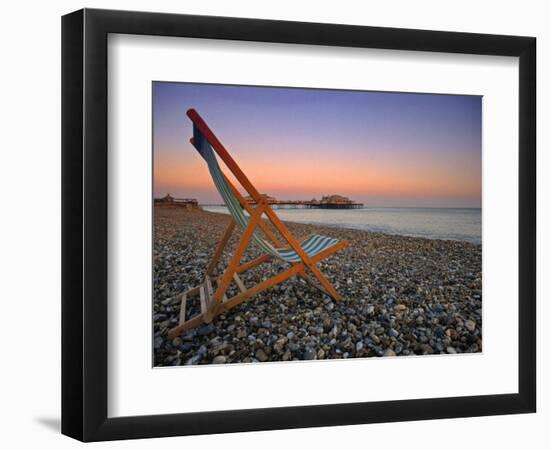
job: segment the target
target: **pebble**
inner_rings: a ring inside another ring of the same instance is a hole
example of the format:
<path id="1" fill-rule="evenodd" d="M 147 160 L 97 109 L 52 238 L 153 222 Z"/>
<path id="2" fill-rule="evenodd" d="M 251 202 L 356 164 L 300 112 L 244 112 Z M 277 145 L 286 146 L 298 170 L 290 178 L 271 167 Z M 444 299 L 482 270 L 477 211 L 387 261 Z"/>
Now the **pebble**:
<path id="1" fill-rule="evenodd" d="M 316 358 L 316 353 L 313 349 L 309 348 L 308 348 L 304 351 L 303 358 L 305 360 L 312 360 Z"/>
<path id="2" fill-rule="evenodd" d="M 283 353 L 287 340 L 286 338 L 281 338 L 277 340 L 273 346 L 274 350 L 278 353 Z"/>
<path id="3" fill-rule="evenodd" d="M 190 342 L 184 342 L 181 346 L 180 348 L 182 352 L 188 352 L 193 346 L 194 345 Z"/>
<path id="4" fill-rule="evenodd" d="M 256 359 L 257 359 L 262 362 L 264 362 L 268 360 L 269 358 L 263 349 L 259 349 L 255 354 Z"/>
<path id="5" fill-rule="evenodd" d="M 202 359 L 202 355 L 200 354 L 196 354 L 198 355 L 193 356 L 187 360 L 186 359 L 185 365 L 194 365 L 199 364 L 199 363 Z"/>
<path id="6" fill-rule="evenodd" d="M 471 320 L 466 320 L 464 323 L 464 324 L 468 331 L 473 332 L 474 332 L 476 328 L 476 324 L 475 321 Z"/>
<path id="7" fill-rule="evenodd" d="M 454 329 L 450 328 L 446 330 L 445 334 L 450 338 L 454 340 L 455 339 L 458 337 L 458 333 Z"/>
<path id="8" fill-rule="evenodd" d="M 199 328 L 198 329 L 197 334 L 200 336 L 206 336 L 212 333 L 215 329 L 213 324 L 211 323 L 209 324 L 203 325 Z"/>

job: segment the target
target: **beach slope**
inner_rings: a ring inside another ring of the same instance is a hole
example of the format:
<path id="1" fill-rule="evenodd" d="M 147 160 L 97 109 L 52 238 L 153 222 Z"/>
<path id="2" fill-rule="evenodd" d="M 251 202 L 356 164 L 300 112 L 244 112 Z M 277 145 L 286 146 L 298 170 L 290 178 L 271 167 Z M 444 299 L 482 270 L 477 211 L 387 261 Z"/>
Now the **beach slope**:
<path id="1" fill-rule="evenodd" d="M 205 270 L 229 219 L 228 215 L 183 208 L 155 208 L 154 221 L 153 302 L 154 366 L 165 366 L 214 363 L 235 363 L 387 356 L 397 356 L 480 352 L 482 348 L 481 246 L 465 242 L 423 239 L 362 231 L 291 223 L 287 224 L 296 237 L 317 233 L 349 240 L 350 246 L 320 263 L 319 267 L 343 297 L 343 302 L 337 303 L 299 279 L 293 278 L 258 295 L 214 320 L 171 340 L 166 337 L 166 331 L 178 323 L 179 305 L 175 298 L 177 294 L 202 282 Z M 275 260 L 241 275 L 245 284 L 251 286 L 279 272 L 286 266 Z M 218 267 L 226 265 L 240 235 L 236 231 Z M 261 255 L 252 244 L 242 260 L 248 260 Z M 199 306 L 191 304 L 189 308 L 197 310 Z"/>

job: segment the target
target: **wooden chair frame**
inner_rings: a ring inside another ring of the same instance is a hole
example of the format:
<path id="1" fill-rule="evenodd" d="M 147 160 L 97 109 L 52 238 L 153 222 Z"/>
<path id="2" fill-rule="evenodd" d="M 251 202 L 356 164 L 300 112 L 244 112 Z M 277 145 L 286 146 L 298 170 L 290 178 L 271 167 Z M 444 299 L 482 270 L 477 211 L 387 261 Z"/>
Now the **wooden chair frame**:
<path id="1" fill-rule="evenodd" d="M 216 269 L 220 258 L 235 228 L 236 223 L 232 217 L 221 239 L 207 268 L 204 281 L 200 285 L 178 295 L 175 299 L 181 303 L 179 324 L 168 332 L 168 336 L 172 338 L 203 323 L 209 323 L 218 315 L 236 306 L 257 294 L 296 275 L 301 277 L 309 283 L 337 301 L 342 300 L 336 290 L 315 264 L 349 245 L 346 240 L 342 240 L 312 257 L 307 256 L 300 244 L 304 239 L 296 239 L 266 201 L 255 188 L 205 122 L 193 108 L 186 113 L 217 154 L 254 201 L 256 206 L 249 204 L 227 177 L 225 178 L 235 197 L 250 216 L 248 224 L 242 235 L 226 269 L 221 276 L 216 276 Z M 268 224 L 278 231 L 300 258 L 300 262 L 294 263 L 286 270 L 250 288 L 246 288 L 239 274 L 270 260 L 273 256 L 266 254 L 241 265 L 241 260 L 254 232 L 259 227 L 277 248 L 285 246 L 277 237 Z M 186 304 L 188 299 L 196 295 L 200 297 L 201 312 L 186 321 Z M 235 282 L 240 292 L 231 298 L 227 298 L 226 293 L 231 281 Z M 308 271 L 317 279 L 319 286 L 310 278 Z M 265 214 L 267 221 L 261 219 Z M 194 146 L 194 139 L 190 141 Z"/>

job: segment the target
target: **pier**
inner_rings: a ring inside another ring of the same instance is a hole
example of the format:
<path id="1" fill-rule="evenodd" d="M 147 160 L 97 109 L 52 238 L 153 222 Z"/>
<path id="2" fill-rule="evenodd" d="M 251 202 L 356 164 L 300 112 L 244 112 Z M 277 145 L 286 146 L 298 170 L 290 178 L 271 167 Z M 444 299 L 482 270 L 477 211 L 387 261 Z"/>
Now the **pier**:
<path id="1" fill-rule="evenodd" d="M 270 203 L 270 206 L 275 207 L 274 209 L 341 209 L 361 209 L 365 207 L 363 203 L 350 202 L 352 203 L 325 203 L 305 201 L 279 201 L 275 203 Z"/>
<path id="2" fill-rule="evenodd" d="M 156 206 L 173 208 L 176 207 L 182 207 L 188 209 L 194 209 L 198 208 L 198 203 L 197 199 L 191 198 L 178 198 L 172 197 L 169 193 L 167 195 L 161 198 L 154 198 L 154 205 Z"/>
<path id="3" fill-rule="evenodd" d="M 346 197 L 336 194 L 324 196 L 319 200 L 314 199 L 310 200 L 280 200 L 262 193 L 262 198 L 266 199 L 267 203 L 274 209 L 360 209 L 364 208 L 364 204 L 362 203 L 355 202 Z M 249 196 L 244 199 L 250 204 L 255 204 L 256 202 Z M 201 206 L 226 206 L 223 204 L 214 204 L 206 205 Z"/>

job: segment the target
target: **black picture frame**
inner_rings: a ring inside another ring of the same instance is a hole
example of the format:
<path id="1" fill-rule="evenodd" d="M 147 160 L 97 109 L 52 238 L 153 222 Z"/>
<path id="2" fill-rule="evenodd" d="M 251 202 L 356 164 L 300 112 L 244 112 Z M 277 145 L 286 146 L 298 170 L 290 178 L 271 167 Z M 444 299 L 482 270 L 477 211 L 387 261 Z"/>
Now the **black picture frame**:
<path id="1" fill-rule="evenodd" d="M 530 37 L 462 33 L 234 18 L 84 9 L 62 17 L 62 433 L 83 441 L 91 441 L 341 425 L 536 412 L 536 67 L 536 38 Z M 107 380 L 107 236 L 107 37 L 109 33 L 168 36 L 350 47 L 511 56 L 519 57 L 519 316 L 519 393 L 508 394 L 306 406 L 107 418 L 108 385 Z"/>

